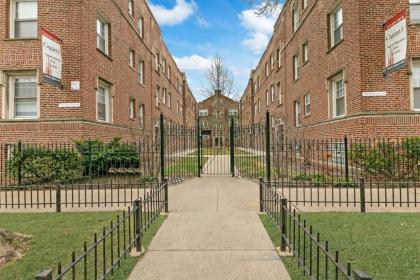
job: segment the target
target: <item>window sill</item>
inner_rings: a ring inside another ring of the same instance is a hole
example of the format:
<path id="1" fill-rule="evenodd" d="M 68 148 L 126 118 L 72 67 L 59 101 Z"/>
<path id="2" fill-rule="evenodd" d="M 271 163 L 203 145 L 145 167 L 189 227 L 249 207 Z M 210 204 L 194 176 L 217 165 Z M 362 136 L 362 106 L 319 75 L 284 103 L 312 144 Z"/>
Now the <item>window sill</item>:
<path id="1" fill-rule="evenodd" d="M 304 117 L 307 118 L 311 116 L 311 113 L 307 113 L 309 114 L 304 114 Z"/>
<path id="2" fill-rule="evenodd" d="M 301 77 L 297 78 L 291 83 L 293 84 L 297 83 L 300 79 L 300 78 Z"/>
<path id="3" fill-rule="evenodd" d="M 111 121 L 107 121 L 96 119 L 96 120 L 98 123 L 109 124 L 111 123 Z"/>
<path id="4" fill-rule="evenodd" d="M 146 87 L 145 84 L 139 81 L 138 80 L 138 84 L 143 87 Z"/>
<path id="5" fill-rule="evenodd" d="M 97 48 L 97 51 L 107 58 L 111 61 L 113 61 L 113 58 L 112 57 L 101 50 Z"/>
<path id="6" fill-rule="evenodd" d="M 40 40 L 36 37 L 29 37 L 27 38 L 7 38 L 3 40 L 5 41 L 36 41 Z"/>
<path id="7" fill-rule="evenodd" d="M 337 120 L 346 118 L 346 115 L 342 115 L 340 116 L 333 116 L 332 118 L 333 120 Z"/>
<path id="8" fill-rule="evenodd" d="M 301 67 L 302 67 L 308 64 L 309 63 L 309 59 L 303 63 Z"/>
<path id="9" fill-rule="evenodd" d="M 335 46 L 330 47 L 326 53 L 328 54 L 330 53 L 340 45 L 341 45 L 344 40 L 345 39 L 341 39 L 341 40 L 334 45 Z"/>
<path id="10" fill-rule="evenodd" d="M 6 118 L 1 120 L 3 120 L 11 122 L 23 122 L 32 121 L 36 121 L 40 119 L 39 117 L 35 117 L 31 118 Z"/>
<path id="11" fill-rule="evenodd" d="M 129 68 L 134 71 L 137 72 L 135 68 L 133 66 L 129 65 Z"/>

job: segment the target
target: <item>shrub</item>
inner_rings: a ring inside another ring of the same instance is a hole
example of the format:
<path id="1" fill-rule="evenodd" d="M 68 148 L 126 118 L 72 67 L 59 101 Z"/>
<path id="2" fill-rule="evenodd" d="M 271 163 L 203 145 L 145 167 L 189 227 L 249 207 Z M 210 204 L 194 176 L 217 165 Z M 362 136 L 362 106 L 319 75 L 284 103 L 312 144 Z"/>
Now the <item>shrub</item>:
<path id="1" fill-rule="evenodd" d="M 136 146 L 121 143 L 121 138 L 115 138 L 111 143 L 106 144 L 98 140 L 84 140 L 74 141 L 78 150 L 83 157 L 84 175 L 96 175 L 100 176 L 109 174 L 111 169 L 138 169 L 139 165 L 139 154 Z"/>
<path id="2" fill-rule="evenodd" d="M 302 181 L 315 183 L 315 184 L 319 185 L 328 183 L 328 178 L 326 175 L 320 174 L 309 174 L 301 173 L 299 174 L 293 178 L 293 180 L 298 181 Z"/>
<path id="3" fill-rule="evenodd" d="M 83 172 L 83 160 L 80 154 L 74 151 L 60 148 L 49 149 L 44 147 L 28 146 L 23 146 L 21 152 L 17 149 L 12 152 L 11 158 L 7 163 L 8 171 L 11 176 L 16 179 L 19 177 L 18 173 L 21 172 L 21 177 L 24 182 L 31 181 L 35 181 L 50 182 L 56 180 L 65 180 L 74 179 L 82 176 Z"/>

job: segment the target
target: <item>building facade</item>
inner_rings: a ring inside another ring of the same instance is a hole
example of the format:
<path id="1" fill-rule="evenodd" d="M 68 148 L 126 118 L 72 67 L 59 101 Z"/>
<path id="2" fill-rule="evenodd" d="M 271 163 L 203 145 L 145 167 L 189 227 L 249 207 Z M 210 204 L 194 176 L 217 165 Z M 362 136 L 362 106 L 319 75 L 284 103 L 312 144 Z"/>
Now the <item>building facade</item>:
<path id="1" fill-rule="evenodd" d="M 252 71 L 250 81 L 241 100 L 241 114 L 244 123 L 260 123 L 264 121 L 266 110 L 270 112 L 272 126 L 282 135 L 297 138 L 340 138 L 346 135 L 353 137 L 400 137 L 420 135 L 420 43 L 420 6 L 416 1 L 406 0 L 384 0 L 376 1 L 352 0 L 287 0 L 276 23 L 273 35 L 256 69 Z"/>
<path id="2" fill-rule="evenodd" d="M 195 115 L 190 113 L 196 111 L 196 102 L 187 84 L 185 75 L 179 70 L 164 42 L 158 25 L 145 0 L 98 0 L 92 1 L 0 0 L 0 142 L 14 142 L 18 140 L 34 142 L 68 142 L 80 138 L 95 138 L 107 140 L 117 137 L 134 141 L 147 131 L 152 131 L 158 123 L 160 113 L 164 113 L 166 122 L 185 126 Z"/>
<path id="3" fill-rule="evenodd" d="M 230 144 L 230 131 L 229 128 L 233 117 L 235 127 L 239 124 L 239 102 L 235 101 L 224 95 L 219 91 L 216 91 L 214 95 L 198 103 L 198 110 L 200 123 L 201 127 L 203 147 L 228 147 Z"/>

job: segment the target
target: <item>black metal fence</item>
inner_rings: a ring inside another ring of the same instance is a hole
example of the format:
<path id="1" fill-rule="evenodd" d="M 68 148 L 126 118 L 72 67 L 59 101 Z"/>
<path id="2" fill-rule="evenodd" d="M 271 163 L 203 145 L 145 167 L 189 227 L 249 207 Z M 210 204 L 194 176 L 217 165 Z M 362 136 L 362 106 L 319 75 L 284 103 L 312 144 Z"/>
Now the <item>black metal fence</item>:
<path id="1" fill-rule="evenodd" d="M 328 241 L 321 242 L 320 232 L 315 233 L 313 228 L 292 205 L 287 199 L 283 197 L 267 182 L 261 179 L 260 182 L 260 211 L 267 213 L 278 229 L 280 234 L 281 252 L 290 251 L 296 259 L 298 265 L 308 279 L 324 279 L 371 280 L 372 278 L 364 272 L 357 271 L 353 271 L 350 263 L 343 265 L 342 261 L 339 257 L 339 251 L 334 251 L 330 250 Z"/>
<path id="2" fill-rule="evenodd" d="M 127 212 L 123 211 L 122 216 L 117 216 L 116 221 L 111 221 L 109 228 L 104 226 L 101 234 L 93 233 L 93 243 L 84 242 L 82 248 L 82 252 L 78 254 L 73 250 L 70 255 L 70 262 L 64 266 L 59 262 L 55 271 L 50 269 L 38 274 L 35 279 L 39 280 L 82 279 L 105 279 L 121 266 L 121 262 L 125 260 L 133 249 L 137 253 L 142 252 L 142 244 L 144 233 L 147 232 L 163 211 L 168 212 L 168 197 L 166 192 L 167 188 L 167 183 L 158 185 L 147 192 L 144 197 L 134 201 L 132 208 L 128 208 Z"/>

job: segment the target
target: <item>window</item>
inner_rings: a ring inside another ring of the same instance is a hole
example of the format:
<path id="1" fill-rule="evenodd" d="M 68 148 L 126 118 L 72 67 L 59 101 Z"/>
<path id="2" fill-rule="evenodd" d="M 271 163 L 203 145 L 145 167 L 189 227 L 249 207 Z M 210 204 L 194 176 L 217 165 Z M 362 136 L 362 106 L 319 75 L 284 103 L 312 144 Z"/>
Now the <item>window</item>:
<path id="1" fill-rule="evenodd" d="M 130 119 L 134 119 L 135 117 L 135 101 L 134 99 L 130 99 L 129 104 L 129 117 Z"/>
<path id="2" fill-rule="evenodd" d="M 258 112 L 261 112 L 260 108 L 261 110 L 261 103 L 259 98 L 258 100 Z"/>
<path id="3" fill-rule="evenodd" d="M 281 48 L 277 49 L 276 57 L 277 63 L 277 67 L 280 68 L 281 66 L 281 54 L 280 49 Z"/>
<path id="4" fill-rule="evenodd" d="M 237 116 L 239 112 L 238 109 L 229 109 L 229 116 Z"/>
<path id="5" fill-rule="evenodd" d="M 296 80 L 300 78 L 300 74 L 299 71 L 300 73 L 299 69 L 300 71 L 299 63 L 299 57 L 300 56 L 297 55 L 293 56 L 293 76 L 294 80 Z"/>
<path id="6" fill-rule="evenodd" d="M 131 49 L 129 51 L 129 66 L 134 69 L 135 67 L 135 51 Z"/>
<path id="7" fill-rule="evenodd" d="M 144 36 L 144 21 L 143 17 L 139 16 L 137 23 L 138 32 L 139 32 L 141 38 L 145 37 Z"/>
<path id="8" fill-rule="evenodd" d="M 199 116 L 203 117 L 207 117 L 209 114 L 207 109 L 201 109 L 203 110 L 199 110 Z"/>
<path id="9" fill-rule="evenodd" d="M 162 102 L 165 106 L 167 102 L 166 103 L 167 99 L 167 89 L 165 88 L 163 88 L 162 98 Z"/>
<path id="10" fill-rule="evenodd" d="M 143 61 L 139 59 L 139 62 L 137 68 L 138 66 L 138 81 L 142 84 L 144 85 L 145 80 L 144 77 L 144 71 L 145 73 L 144 65 L 144 61 Z"/>
<path id="11" fill-rule="evenodd" d="M 256 101 L 254 104 L 254 112 L 255 114 L 258 113 L 258 106 Z"/>
<path id="12" fill-rule="evenodd" d="M 310 0 L 302 0 L 302 4 L 303 10 L 304 8 L 305 10 L 308 5 L 308 1 Z"/>
<path id="13" fill-rule="evenodd" d="M 293 32 L 294 34 L 297 30 L 299 26 L 299 20 L 300 22 L 299 13 L 298 9 L 296 9 L 292 11 L 292 22 Z"/>
<path id="14" fill-rule="evenodd" d="M 279 82 L 277 85 L 277 92 L 279 100 L 279 104 L 282 104 L 282 94 L 281 85 Z"/>
<path id="15" fill-rule="evenodd" d="M 308 43 L 304 43 L 303 46 L 303 63 L 304 63 L 308 62 L 309 58 L 309 52 Z"/>
<path id="16" fill-rule="evenodd" d="M 177 104 L 176 111 L 178 115 L 180 112 L 180 105 L 179 101 L 177 101 Z"/>
<path id="17" fill-rule="evenodd" d="M 271 102 L 274 102 L 275 98 L 275 89 L 274 85 L 271 85 L 270 92 L 271 90 Z"/>
<path id="18" fill-rule="evenodd" d="M 155 107 L 159 108 L 157 107 L 159 107 L 160 99 L 160 87 L 158 86 L 156 90 L 155 97 Z"/>
<path id="19" fill-rule="evenodd" d="M 37 0 L 11 0 L 10 21 L 10 38 L 32 38 L 37 37 L 37 27 L 38 9 Z"/>
<path id="20" fill-rule="evenodd" d="M 162 58 L 162 65 L 163 73 L 166 74 L 166 59 L 164 58 Z"/>
<path id="21" fill-rule="evenodd" d="M 342 72 L 334 77 L 330 80 L 331 94 L 331 102 L 332 116 L 333 118 L 338 117 L 344 116 L 346 111 L 345 106 L 346 106 L 345 101 L 345 86 Z"/>
<path id="22" fill-rule="evenodd" d="M 128 0 L 128 12 L 130 16 L 134 17 L 134 0 Z"/>
<path id="23" fill-rule="evenodd" d="M 331 146 L 332 158 L 332 162 L 335 164 L 344 165 L 345 161 L 345 144 L 341 142 L 338 143 L 332 143 Z"/>
<path id="24" fill-rule="evenodd" d="M 268 106 L 270 101 L 269 96 L 269 92 L 270 91 L 266 90 L 266 106 Z"/>
<path id="25" fill-rule="evenodd" d="M 343 16 L 342 9 L 343 8 L 339 7 L 330 15 L 330 29 L 331 47 L 333 47 L 340 42 L 343 38 Z"/>
<path id="26" fill-rule="evenodd" d="M 144 121 L 145 113 L 145 109 L 144 105 L 140 105 L 139 108 L 139 117 L 140 127 L 144 127 Z"/>
<path id="27" fill-rule="evenodd" d="M 269 65 L 267 62 L 265 65 L 265 77 L 268 77 L 269 75 Z"/>
<path id="28" fill-rule="evenodd" d="M 274 68 L 275 64 L 275 60 L 273 55 L 270 55 L 270 66 L 271 66 L 270 70 L 272 71 Z"/>
<path id="29" fill-rule="evenodd" d="M 410 22 L 414 24 L 420 24 L 420 1 L 416 0 L 410 0 L 409 2 Z"/>
<path id="30" fill-rule="evenodd" d="M 25 75 L 18 75 L 9 77 L 9 118 L 20 118 L 25 119 L 38 117 L 38 100 L 37 79 L 35 74 L 29 74 Z"/>
<path id="31" fill-rule="evenodd" d="M 172 95 L 170 92 L 168 95 L 168 107 L 171 108 L 172 99 Z"/>
<path id="32" fill-rule="evenodd" d="M 160 60 L 160 53 L 158 52 L 156 52 L 155 57 L 155 70 L 159 72 Z"/>
<path id="33" fill-rule="evenodd" d="M 309 115 L 311 111 L 311 102 L 310 95 L 308 94 L 304 96 L 304 102 L 305 108 L 304 106 L 305 111 L 305 115 Z"/>
<path id="34" fill-rule="evenodd" d="M 294 108 L 295 112 L 295 126 L 298 127 L 301 125 L 301 116 L 300 103 L 299 101 L 295 101 L 294 104 L 295 110 Z"/>
<path id="35" fill-rule="evenodd" d="M 96 98 L 97 104 L 97 120 L 102 121 L 109 122 L 110 120 L 110 87 L 107 83 L 100 81 L 99 82 L 97 93 L 97 100 Z"/>
<path id="36" fill-rule="evenodd" d="M 413 63 L 412 71 L 413 95 L 413 104 L 414 110 L 420 111 L 420 59 L 418 60 L 414 60 Z"/>
<path id="37" fill-rule="evenodd" d="M 171 66 L 168 66 L 168 79 L 171 80 Z"/>
<path id="38" fill-rule="evenodd" d="M 103 19 L 98 17 L 97 20 L 97 48 L 101 51 L 106 54 L 109 54 L 109 23 L 104 20 Z"/>

